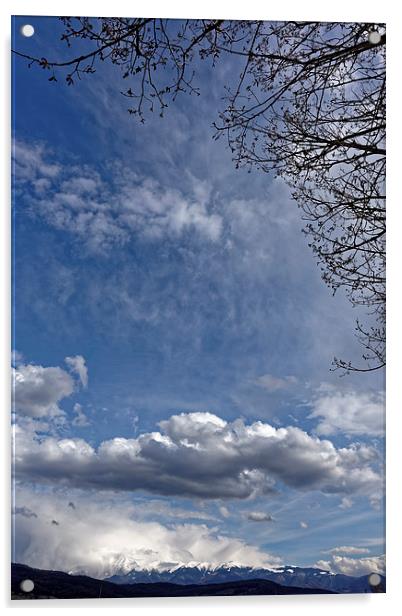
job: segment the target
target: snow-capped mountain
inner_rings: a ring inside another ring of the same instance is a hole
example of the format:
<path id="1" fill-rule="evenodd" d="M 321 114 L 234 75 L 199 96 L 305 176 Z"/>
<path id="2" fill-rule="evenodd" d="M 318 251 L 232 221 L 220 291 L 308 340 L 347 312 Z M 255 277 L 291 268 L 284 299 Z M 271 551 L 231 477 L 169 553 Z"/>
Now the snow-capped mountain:
<path id="1" fill-rule="evenodd" d="M 322 589 L 345 593 L 370 592 L 374 589 L 370 587 L 368 576 L 354 577 L 338 574 L 334 574 L 324 570 L 313 568 L 305 568 L 293 566 L 286 566 L 279 568 L 256 568 L 239 566 L 229 563 L 217 566 L 212 566 L 207 563 L 200 563 L 176 564 L 169 567 L 166 562 L 152 569 L 135 569 L 124 575 L 115 575 L 105 578 L 109 581 L 120 584 L 167 582 L 178 584 L 203 584 L 220 583 L 244 580 L 259 579 L 272 581 L 285 586 Z M 382 578 L 383 585 L 386 578 Z"/>

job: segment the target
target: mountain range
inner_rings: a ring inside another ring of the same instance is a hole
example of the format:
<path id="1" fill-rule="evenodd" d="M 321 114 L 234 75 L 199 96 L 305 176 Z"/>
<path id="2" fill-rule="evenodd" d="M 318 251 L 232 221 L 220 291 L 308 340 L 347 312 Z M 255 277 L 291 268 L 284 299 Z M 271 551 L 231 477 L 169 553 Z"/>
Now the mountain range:
<path id="1" fill-rule="evenodd" d="M 23 564 L 12 564 L 12 599 L 68 598 L 113 598 L 177 596 L 248 595 L 367 593 L 385 593 L 385 577 L 379 575 L 380 583 L 376 586 L 370 586 L 369 576 L 355 577 L 331 573 L 316 568 L 286 567 L 271 569 L 244 567 L 230 565 L 215 567 L 200 563 L 190 566 L 180 565 L 166 568 L 162 571 L 156 569 L 148 570 L 134 570 L 124 575 L 116 575 L 103 580 L 66 572 L 35 569 Z M 26 594 L 21 588 L 21 582 L 28 579 L 34 581 L 34 589 Z"/>
<path id="2" fill-rule="evenodd" d="M 228 565 L 217 567 L 211 567 L 206 564 L 200 563 L 192 566 L 178 565 L 161 571 L 160 569 L 142 570 L 135 569 L 124 575 L 113 575 L 106 580 L 118 584 L 149 583 L 170 583 L 186 585 L 192 584 L 203 585 L 211 583 L 215 584 L 256 579 L 272 581 L 283 586 L 311 589 L 319 589 L 339 593 L 351 593 L 384 592 L 385 588 L 385 578 L 380 575 L 380 583 L 377 588 L 370 586 L 368 575 L 357 577 L 348 576 L 343 574 L 335 574 L 322 569 L 291 566 L 286 566 L 274 569 L 245 567 Z"/>
<path id="3" fill-rule="evenodd" d="M 78 576 L 58 571 L 52 571 L 36 569 L 20 564 L 13 564 L 11 569 L 12 595 L 12 600 L 37 599 L 68 599 L 91 598 L 124 598 L 147 597 L 188 596 L 205 596 L 262 595 L 284 595 L 327 594 L 331 592 L 327 590 L 291 587 L 286 587 L 271 581 L 258 579 L 230 581 L 225 583 L 197 584 L 184 585 L 169 583 L 148 583 L 118 584 L 85 576 Z M 30 592 L 24 592 L 21 587 L 21 583 L 25 580 L 32 580 L 34 587 Z"/>

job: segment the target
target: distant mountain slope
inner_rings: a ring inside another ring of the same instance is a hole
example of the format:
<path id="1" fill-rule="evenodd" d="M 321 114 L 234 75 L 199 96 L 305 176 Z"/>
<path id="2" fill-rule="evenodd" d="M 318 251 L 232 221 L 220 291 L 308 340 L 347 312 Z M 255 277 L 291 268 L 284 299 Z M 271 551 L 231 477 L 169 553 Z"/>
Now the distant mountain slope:
<path id="1" fill-rule="evenodd" d="M 233 581 L 255 579 L 268 580 L 284 586 L 317 589 L 321 589 L 339 593 L 354 593 L 385 592 L 385 578 L 381 577 L 381 584 L 376 589 L 370 586 L 368 576 L 354 577 L 341 574 L 334 574 L 316 568 L 284 567 L 277 569 L 257 569 L 245 567 L 227 566 L 212 569 L 201 565 L 189 567 L 183 566 L 164 571 L 152 570 L 134 570 L 125 575 L 116 575 L 106 579 L 118 584 L 145 583 L 205 584 L 235 582 Z"/>
<path id="2" fill-rule="evenodd" d="M 233 581 L 224 583 L 196 585 L 181 585 L 169 583 L 150 583 L 123 585 L 118 585 L 111 582 L 94 579 L 86 576 L 75 576 L 63 572 L 35 569 L 19 564 L 12 564 L 12 599 L 48 599 L 109 598 L 150 597 L 175 596 L 260 595 L 315 594 L 326 594 L 331 591 L 291 587 L 285 587 L 271 581 L 258 579 Z M 24 593 L 20 588 L 20 584 L 25 578 L 33 581 L 35 586 L 32 592 Z"/>

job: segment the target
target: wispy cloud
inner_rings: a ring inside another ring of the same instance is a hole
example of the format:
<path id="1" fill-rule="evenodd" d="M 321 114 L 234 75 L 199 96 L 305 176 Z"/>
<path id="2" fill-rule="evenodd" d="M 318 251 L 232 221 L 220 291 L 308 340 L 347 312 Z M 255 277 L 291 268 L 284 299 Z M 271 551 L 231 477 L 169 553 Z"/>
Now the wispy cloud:
<path id="1" fill-rule="evenodd" d="M 118 163 L 111 164 L 103 178 L 97 170 L 87 165 L 82 167 L 67 163 L 54 162 L 54 154 L 43 145 L 33 145 L 16 141 L 13 150 L 15 165 L 15 186 L 18 197 L 26 202 L 31 215 L 41 217 L 51 226 L 76 236 L 93 252 L 105 252 L 114 245 L 125 244 L 134 236 L 139 236 L 146 240 L 159 240 L 166 237 L 174 239 L 189 232 L 195 232 L 205 239 L 216 242 L 222 233 L 222 219 L 213 209 L 209 191 L 204 182 L 193 179 L 193 191 L 186 195 L 179 189 L 164 187 L 155 179 L 141 176 Z"/>
<path id="2" fill-rule="evenodd" d="M 260 376 L 255 380 L 255 384 L 261 387 L 270 392 L 274 392 L 287 389 L 290 387 L 294 386 L 298 383 L 298 379 L 294 376 L 277 377 L 270 374 L 265 374 Z"/>
<path id="3" fill-rule="evenodd" d="M 79 355 L 72 357 L 66 357 L 65 361 L 70 370 L 74 373 L 77 374 L 80 380 L 83 387 L 86 388 L 88 384 L 88 371 L 84 357 Z"/>
<path id="4" fill-rule="evenodd" d="M 252 511 L 247 514 L 247 519 L 251 521 L 258 522 L 272 522 L 275 520 L 274 519 L 271 514 L 265 512 L 257 511 Z"/>
<path id="5" fill-rule="evenodd" d="M 330 435 L 342 432 L 352 436 L 356 435 L 383 436 L 385 425 L 385 405 L 383 393 L 358 392 L 351 390 L 340 390 L 331 385 L 325 384 L 318 389 L 312 404 L 313 410 L 308 418 L 318 418 L 319 422 L 316 428 L 317 435 Z"/>
<path id="6" fill-rule="evenodd" d="M 370 552 L 368 548 L 352 546 L 338 546 L 328 550 L 324 551 L 324 553 L 335 554 L 351 555 L 356 554 L 366 554 Z"/>
<path id="7" fill-rule="evenodd" d="M 88 418 L 84 412 L 81 404 L 77 403 L 75 403 L 73 409 L 75 416 L 72 422 L 73 425 L 79 427 L 85 427 L 90 425 L 90 422 Z"/>

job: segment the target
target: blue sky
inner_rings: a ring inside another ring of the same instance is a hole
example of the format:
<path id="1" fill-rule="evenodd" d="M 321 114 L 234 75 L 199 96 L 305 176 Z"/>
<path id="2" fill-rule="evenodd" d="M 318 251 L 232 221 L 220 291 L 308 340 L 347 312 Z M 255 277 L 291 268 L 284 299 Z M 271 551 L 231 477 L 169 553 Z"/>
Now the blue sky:
<path id="1" fill-rule="evenodd" d="M 356 312 L 341 294 L 332 298 L 301 232 L 302 219 L 288 189 L 270 174 L 236 170 L 224 142 L 213 142 L 212 123 L 220 110 L 223 85 L 236 78 L 238 69 L 233 59 L 223 59 L 213 71 L 205 61 L 197 63 L 201 96 L 184 96 L 171 106 L 163 119 L 149 115 L 142 126 L 127 113 L 119 72 L 107 64 L 71 88 L 21 59 L 13 59 L 15 423 L 20 440 L 16 443 L 15 558 L 33 566 L 79 568 L 92 574 L 105 574 L 105 556 L 99 545 L 90 545 L 94 555 L 89 563 L 77 546 L 85 534 L 85 520 L 96 520 L 104 512 L 97 539 L 108 551 L 108 568 L 119 553 L 120 533 L 132 527 L 130 536 L 121 534 L 121 544 L 133 543 L 130 563 L 135 560 L 149 566 L 145 547 L 132 538 L 140 533 L 148 541 L 154 562 L 227 560 L 249 564 L 327 564 L 333 571 L 362 572 L 380 565 L 377 559 L 384 553 L 381 463 L 383 454 L 383 373 L 342 376 L 329 370 L 334 356 L 359 361 L 360 349 L 353 335 Z M 29 18 L 36 35 L 26 40 L 18 31 L 27 18 L 15 18 L 13 47 L 32 55 L 62 57 L 66 53 L 59 41 L 61 26 L 55 18 Z M 45 536 L 60 560 L 49 562 L 49 553 L 39 553 L 37 543 Z M 109 539 L 112 518 L 121 528 Z"/>

